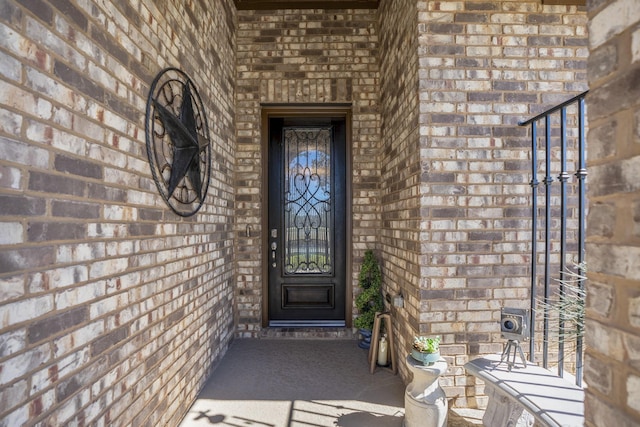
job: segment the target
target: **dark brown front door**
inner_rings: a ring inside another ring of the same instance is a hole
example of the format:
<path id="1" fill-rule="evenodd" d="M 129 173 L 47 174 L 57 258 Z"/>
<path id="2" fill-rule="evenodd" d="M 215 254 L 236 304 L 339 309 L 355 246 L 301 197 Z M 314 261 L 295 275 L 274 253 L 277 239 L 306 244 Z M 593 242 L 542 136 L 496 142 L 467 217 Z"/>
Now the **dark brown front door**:
<path id="1" fill-rule="evenodd" d="M 268 252 L 269 274 L 269 326 L 345 326 L 345 285 L 346 209 L 345 184 L 346 137 L 345 118 L 269 118 L 269 227 Z"/>

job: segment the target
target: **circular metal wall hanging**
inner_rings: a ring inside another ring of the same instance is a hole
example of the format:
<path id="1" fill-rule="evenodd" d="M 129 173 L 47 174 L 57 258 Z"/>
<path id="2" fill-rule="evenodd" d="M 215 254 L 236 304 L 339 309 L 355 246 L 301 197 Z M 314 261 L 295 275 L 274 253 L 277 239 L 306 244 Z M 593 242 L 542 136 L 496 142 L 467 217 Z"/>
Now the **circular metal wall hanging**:
<path id="1" fill-rule="evenodd" d="M 181 70 L 174 68 L 167 68 L 157 75 L 150 88 L 146 109 L 146 145 L 153 178 L 161 195 L 170 208 L 177 214 L 184 217 L 194 215 L 201 207 L 205 201 L 211 174 L 211 150 L 209 134 L 205 111 L 200 97 L 191 79 Z"/>

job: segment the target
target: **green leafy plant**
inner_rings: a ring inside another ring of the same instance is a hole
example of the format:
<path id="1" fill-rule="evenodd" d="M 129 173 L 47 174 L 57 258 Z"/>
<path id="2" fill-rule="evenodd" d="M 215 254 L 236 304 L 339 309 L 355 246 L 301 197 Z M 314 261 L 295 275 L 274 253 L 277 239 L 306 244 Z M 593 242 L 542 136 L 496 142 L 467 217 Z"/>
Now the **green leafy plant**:
<path id="1" fill-rule="evenodd" d="M 381 290 L 382 280 L 382 276 L 379 264 L 372 250 L 366 250 L 359 275 L 358 285 L 361 287 L 361 292 L 356 298 L 355 303 L 359 313 L 354 322 L 354 326 L 358 328 L 372 330 L 376 312 L 382 312 L 384 308 L 384 304 Z"/>
<path id="2" fill-rule="evenodd" d="M 433 337 L 419 336 L 415 336 L 413 343 L 413 348 L 418 351 L 422 353 L 435 353 L 439 352 L 440 337 L 438 336 Z"/>

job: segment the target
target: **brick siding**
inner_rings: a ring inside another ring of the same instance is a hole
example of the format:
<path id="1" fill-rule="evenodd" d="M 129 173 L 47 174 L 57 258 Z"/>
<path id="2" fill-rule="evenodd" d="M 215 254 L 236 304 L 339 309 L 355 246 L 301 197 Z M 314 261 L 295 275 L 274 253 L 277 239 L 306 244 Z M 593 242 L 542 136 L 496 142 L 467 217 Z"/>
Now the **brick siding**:
<path id="1" fill-rule="evenodd" d="M 640 254 L 640 189 L 637 171 L 640 158 L 637 147 L 640 141 L 640 8 L 635 0 L 589 1 L 589 40 L 590 54 L 588 68 L 590 91 L 588 98 L 590 130 L 587 146 L 594 155 L 588 157 L 590 206 L 588 219 L 587 258 L 589 276 L 587 306 L 585 381 L 588 385 L 585 398 L 586 426 L 636 426 L 640 418 L 640 272 L 638 261 Z"/>
<path id="2" fill-rule="evenodd" d="M 383 264 L 385 291 L 393 295 L 402 294 L 404 298 L 404 309 L 391 308 L 393 316 L 400 372 L 406 380 L 411 376 L 403 362 L 410 341 L 420 328 L 421 297 L 418 290 L 422 273 L 419 258 L 421 247 L 420 221 L 423 214 L 420 195 L 420 177 L 423 172 L 419 149 L 418 52 L 417 9 L 414 1 L 382 1 L 379 11 L 381 83 L 380 87 L 381 109 L 380 179 L 382 227 L 379 235 Z"/>
<path id="3" fill-rule="evenodd" d="M 530 117 L 586 89 L 586 60 L 588 53 L 586 34 L 586 13 L 575 6 L 545 6 L 535 1 L 426 1 L 418 5 L 420 100 L 419 132 L 422 169 L 420 188 L 422 216 L 420 226 L 422 244 L 419 261 L 421 268 L 420 289 L 419 332 L 443 335 L 443 351 L 451 363 L 450 376 L 442 381 L 455 406 L 485 405 L 485 398 L 476 396 L 483 388 L 469 383 L 462 366 L 471 356 L 501 351 L 503 344 L 497 324 L 502 306 L 527 308 L 529 304 L 529 258 L 526 231 L 530 229 L 529 142 L 526 129 L 517 127 L 517 122 Z"/>
<path id="4" fill-rule="evenodd" d="M 501 350 L 503 343 L 496 325 L 501 306 L 528 306 L 528 250 L 521 230 L 529 228 L 528 144 L 527 129 L 517 128 L 517 122 L 586 89 L 586 13 L 575 6 L 543 6 L 539 2 L 421 1 L 382 1 L 377 15 L 369 11 L 239 11 L 238 50 L 238 152 L 237 207 L 243 209 L 236 228 L 240 252 L 247 255 L 239 260 L 238 292 L 239 332 L 242 336 L 257 336 L 262 317 L 261 242 L 259 233 L 244 238 L 245 226 L 259 227 L 262 209 L 261 205 L 260 116 L 260 103 L 354 102 L 353 129 L 353 280 L 357 275 L 360 256 L 366 247 L 377 249 L 382 263 L 386 293 L 403 293 L 406 308 L 395 310 L 400 361 L 414 333 L 443 335 L 443 352 L 451 363 L 450 375 L 442 381 L 456 406 L 483 405 L 482 387 L 468 383 L 462 366 L 470 356 Z M 358 68 L 351 64 L 350 54 L 361 60 Z M 351 52 L 355 42 L 370 42 Z M 365 127 L 367 140 L 361 140 Z"/>
<path id="5" fill-rule="evenodd" d="M 0 290 L 0 425 L 178 425 L 212 367 L 233 338 L 232 246 L 234 138 L 235 8 L 230 1 L 217 1 L 217 7 L 204 9 L 202 2 L 121 2 L 29 1 L 2 1 L 0 25 Z M 171 213 L 157 192 L 147 163 L 144 123 L 146 97 L 154 75 L 167 66 L 180 66 L 193 78 L 208 109 L 214 155 L 214 172 L 207 202 L 197 216 L 184 219 Z"/>
<path id="6" fill-rule="evenodd" d="M 379 225 L 378 165 L 376 155 L 379 144 L 378 82 L 379 76 L 376 53 L 378 44 L 375 10 L 281 10 L 277 11 L 238 11 L 237 110 L 238 139 L 236 184 L 237 192 L 236 205 L 241 213 L 237 218 L 238 253 L 243 255 L 238 259 L 238 334 L 244 337 L 256 337 L 261 329 L 263 312 L 262 245 L 260 230 L 265 189 L 262 188 L 263 161 L 260 157 L 261 149 L 261 103 L 292 104 L 351 103 L 351 160 L 353 172 L 351 179 L 351 207 L 353 216 L 352 239 L 346 243 L 353 256 L 353 271 L 347 272 L 355 283 L 364 251 L 376 247 L 376 235 Z M 247 236 L 246 231 L 248 226 L 255 232 Z"/>
<path id="7" fill-rule="evenodd" d="M 260 334 L 263 302 L 261 104 L 351 103 L 352 268 L 348 273 L 355 284 L 364 250 L 374 247 L 381 258 L 386 292 L 404 295 L 406 308 L 394 310 L 401 361 L 413 334 L 440 334 L 451 369 L 441 380 L 454 406 L 483 406 L 482 387 L 470 382 L 461 366 L 474 355 L 502 350 L 497 324 L 500 307 L 528 305 L 528 252 L 522 230 L 529 230 L 528 137 L 515 123 L 586 89 L 587 32 L 585 11 L 574 6 L 541 5 L 539 1 L 503 0 L 436 1 L 382 0 L 379 10 L 316 10 L 236 11 L 230 0 L 206 9 L 203 2 L 74 2 L 16 0 L 3 2 L 0 23 L 0 348 L 0 424 L 176 425 L 233 336 L 254 337 Z M 630 265 L 640 225 L 628 234 L 628 220 L 640 217 L 640 203 L 626 196 L 638 190 L 628 177 L 636 168 L 631 141 L 640 140 L 635 76 L 640 57 L 640 42 L 632 0 L 592 1 L 590 81 L 594 88 L 589 148 L 599 154 L 592 159 L 595 206 L 590 212 L 590 253 L 603 255 L 598 259 Z M 184 219 L 171 214 L 158 194 L 148 169 L 144 139 L 144 105 L 152 77 L 166 66 L 180 66 L 194 79 L 209 111 L 215 166 L 207 203 L 196 217 Z M 590 312 L 592 337 L 612 336 L 588 351 L 586 374 L 595 385 L 587 394 L 587 421 L 600 426 L 615 402 L 625 422 L 638 416 L 637 327 L 638 306 L 633 274 L 623 281 L 603 262 L 595 265 Z M 619 141 L 615 147 L 597 141 L 595 135 Z M 626 13 L 622 23 L 608 17 Z"/>

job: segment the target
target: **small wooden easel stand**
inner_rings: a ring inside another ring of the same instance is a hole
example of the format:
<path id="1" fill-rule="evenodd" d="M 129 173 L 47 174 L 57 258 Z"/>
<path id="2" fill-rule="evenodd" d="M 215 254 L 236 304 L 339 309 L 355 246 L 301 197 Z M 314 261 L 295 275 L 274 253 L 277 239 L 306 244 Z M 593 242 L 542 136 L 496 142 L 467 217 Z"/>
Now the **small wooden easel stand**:
<path id="1" fill-rule="evenodd" d="M 390 357 L 391 363 L 390 368 L 386 366 L 386 369 L 390 369 L 395 375 L 397 372 L 396 357 L 394 345 L 393 327 L 391 321 L 391 316 L 389 312 L 383 312 L 385 313 L 376 312 L 375 317 L 370 348 L 369 351 L 370 373 L 374 373 L 377 365 L 377 357 L 380 334 L 381 319 L 385 321 L 385 330 L 387 331 L 388 347 L 388 353 L 390 353 Z"/>

